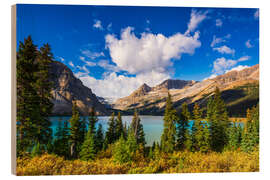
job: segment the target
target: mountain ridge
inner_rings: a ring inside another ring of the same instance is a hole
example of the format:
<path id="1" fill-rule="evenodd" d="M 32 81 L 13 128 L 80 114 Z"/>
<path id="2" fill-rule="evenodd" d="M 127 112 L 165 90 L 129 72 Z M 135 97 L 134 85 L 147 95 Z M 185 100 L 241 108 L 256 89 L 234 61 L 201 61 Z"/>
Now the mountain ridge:
<path id="1" fill-rule="evenodd" d="M 208 79 L 200 82 L 196 81 L 175 80 L 166 80 L 156 86 L 151 88 L 151 90 L 141 96 L 132 96 L 135 94 L 132 93 L 128 96 L 119 99 L 112 104 L 112 108 L 126 111 L 130 111 L 136 109 L 141 109 L 141 113 L 159 113 L 164 110 L 165 106 L 166 98 L 169 91 L 171 95 L 173 103 L 179 107 L 183 102 L 187 102 L 189 104 L 196 102 L 200 103 L 212 95 L 216 87 L 219 87 L 221 91 L 225 93 L 229 92 L 233 89 L 252 84 L 258 86 L 259 82 L 259 64 L 246 68 L 240 71 L 234 70 L 218 76 L 212 79 Z M 182 82 L 182 86 L 170 85 L 169 84 L 170 81 L 174 83 L 177 82 Z M 139 91 L 138 89 L 133 92 Z"/>

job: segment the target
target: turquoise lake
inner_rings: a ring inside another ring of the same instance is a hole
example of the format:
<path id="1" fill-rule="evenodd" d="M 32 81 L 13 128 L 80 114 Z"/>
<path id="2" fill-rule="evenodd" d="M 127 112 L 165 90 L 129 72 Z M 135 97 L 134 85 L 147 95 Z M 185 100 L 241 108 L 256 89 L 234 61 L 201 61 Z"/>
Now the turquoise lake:
<path id="1" fill-rule="evenodd" d="M 163 116 L 140 116 L 141 121 L 145 133 L 146 145 L 152 145 L 154 141 L 156 142 L 160 142 L 160 140 L 163 130 Z M 70 118 L 70 116 L 60 116 L 62 117 L 56 116 L 52 116 L 54 117 L 50 117 L 51 123 L 52 121 L 52 125 L 51 127 L 53 131 L 54 134 L 56 130 L 56 129 L 58 125 L 60 117 L 63 120 L 69 120 Z M 104 135 L 108 127 L 108 121 L 110 117 L 111 116 L 99 116 L 97 126 L 99 123 L 102 124 Z M 122 118 L 123 124 L 127 123 L 127 126 L 129 126 L 132 120 L 132 117 L 134 116 L 122 116 Z M 191 119 L 189 122 L 189 127 L 191 127 L 193 123 L 193 122 Z"/>

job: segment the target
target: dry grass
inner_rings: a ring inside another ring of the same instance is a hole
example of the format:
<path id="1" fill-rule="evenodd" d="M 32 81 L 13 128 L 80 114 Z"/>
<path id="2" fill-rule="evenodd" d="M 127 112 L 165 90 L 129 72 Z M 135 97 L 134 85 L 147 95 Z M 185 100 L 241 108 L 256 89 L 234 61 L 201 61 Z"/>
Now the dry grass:
<path id="1" fill-rule="evenodd" d="M 259 154 L 257 150 L 251 153 L 247 153 L 239 151 L 228 151 L 222 153 L 210 152 L 212 153 L 205 154 L 197 152 L 193 153 L 189 152 L 176 152 L 170 155 L 162 154 L 159 159 L 153 160 L 146 159 L 141 156 L 134 163 L 119 164 L 114 162 L 112 158 L 104 158 L 86 162 L 79 160 L 70 161 L 54 155 L 45 154 L 34 158 L 26 157 L 17 159 L 17 175 L 63 175 L 94 174 L 120 174 L 153 173 L 188 173 L 211 172 L 254 172 L 259 171 Z"/>

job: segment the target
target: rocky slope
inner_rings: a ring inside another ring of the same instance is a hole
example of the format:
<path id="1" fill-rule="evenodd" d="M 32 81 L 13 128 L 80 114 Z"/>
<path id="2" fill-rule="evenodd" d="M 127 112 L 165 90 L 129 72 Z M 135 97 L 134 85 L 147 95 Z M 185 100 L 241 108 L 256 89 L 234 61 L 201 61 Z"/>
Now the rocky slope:
<path id="1" fill-rule="evenodd" d="M 91 90 L 91 89 L 83 85 L 83 83 L 73 75 L 72 71 L 65 65 L 61 62 L 53 61 L 51 65 L 51 80 L 55 86 L 51 92 L 53 97 L 52 101 L 54 105 L 53 110 L 53 115 L 70 115 L 72 108 L 72 102 L 76 102 L 79 109 L 80 113 L 87 115 L 91 107 L 95 107 L 98 115 L 108 115 L 108 112 L 104 105 L 100 103 L 95 94 Z"/>
<path id="2" fill-rule="evenodd" d="M 142 87 L 141 87 L 129 96 L 122 98 L 118 99 L 112 106 L 113 108 L 123 110 L 130 111 L 135 108 L 140 110 L 142 114 L 160 114 L 164 111 L 166 99 L 168 92 L 169 91 L 172 96 L 172 99 L 176 108 L 180 108 L 181 105 L 184 101 L 191 105 L 195 102 L 197 102 L 203 106 L 205 106 L 208 98 L 212 95 L 216 87 L 219 87 L 222 92 L 222 95 L 228 107 L 236 108 L 241 107 L 249 107 L 258 102 L 259 98 L 258 87 L 259 89 L 259 64 L 251 67 L 244 69 L 240 71 L 231 71 L 225 74 L 218 76 L 213 79 L 208 79 L 201 82 L 190 81 L 176 80 L 167 80 L 156 86 L 152 88 L 148 86 L 146 91 L 142 91 Z M 234 111 L 236 109 L 229 110 L 229 112 Z"/>

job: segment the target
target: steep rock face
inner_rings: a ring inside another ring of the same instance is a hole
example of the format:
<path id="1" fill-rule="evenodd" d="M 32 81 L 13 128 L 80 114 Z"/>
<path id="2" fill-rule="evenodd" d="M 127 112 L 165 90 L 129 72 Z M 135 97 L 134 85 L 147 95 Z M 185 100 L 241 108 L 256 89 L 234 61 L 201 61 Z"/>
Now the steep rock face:
<path id="1" fill-rule="evenodd" d="M 162 82 L 162 83 L 158 85 L 153 88 L 154 91 L 164 89 L 168 90 L 173 89 L 181 89 L 188 86 L 191 86 L 196 83 L 194 80 L 190 81 L 182 80 L 177 80 L 169 79 Z"/>
<path id="2" fill-rule="evenodd" d="M 151 91 L 151 87 L 150 87 L 146 84 L 144 83 L 143 85 L 133 92 L 130 96 L 135 97 L 140 97 L 145 95 L 149 92 Z"/>
<path id="3" fill-rule="evenodd" d="M 219 82 L 217 83 L 221 84 L 226 84 L 237 81 L 254 80 L 259 80 L 259 64 L 258 64 L 248 68 L 246 68 L 240 71 L 236 71 L 236 70 L 228 72 L 228 73 L 218 76 L 212 80 Z"/>
<path id="4" fill-rule="evenodd" d="M 53 61 L 51 65 L 51 80 L 54 84 L 54 87 L 51 93 L 53 97 L 52 101 L 54 105 L 53 110 L 53 115 L 62 115 L 66 114 L 70 116 L 72 108 L 72 102 L 76 102 L 79 109 L 80 113 L 87 115 L 92 106 L 94 107 L 98 115 L 107 115 L 108 113 L 104 105 L 99 102 L 95 94 L 92 93 L 91 89 L 83 85 L 83 83 L 73 75 L 72 71 L 64 64 L 56 61 Z"/>
<path id="5" fill-rule="evenodd" d="M 141 96 L 129 96 L 119 99 L 113 104 L 113 108 L 123 110 L 131 110 L 135 108 L 140 109 L 142 114 L 146 112 L 145 114 L 150 113 L 158 113 L 163 111 L 165 107 L 166 99 L 169 91 L 171 95 L 173 103 L 178 107 L 184 102 L 191 104 L 197 101 L 204 104 L 207 100 L 207 98 L 211 96 L 216 87 L 219 87 L 221 91 L 229 93 L 234 93 L 231 95 L 235 95 L 235 93 L 244 93 L 241 91 L 231 91 L 234 89 L 239 88 L 248 84 L 254 84 L 257 88 L 259 81 L 259 64 L 251 67 L 244 69 L 240 71 L 231 71 L 225 74 L 218 76 L 213 79 L 208 79 L 201 82 L 190 81 L 176 80 L 167 80 L 160 84 L 154 87 L 148 92 Z M 229 96 L 225 97 L 229 99 L 233 99 Z M 241 95 L 242 99 L 245 95 Z M 139 89 L 135 91 L 136 93 Z M 235 100 L 236 102 L 237 98 L 233 100 Z M 241 99 L 238 99 L 240 101 Z"/>

